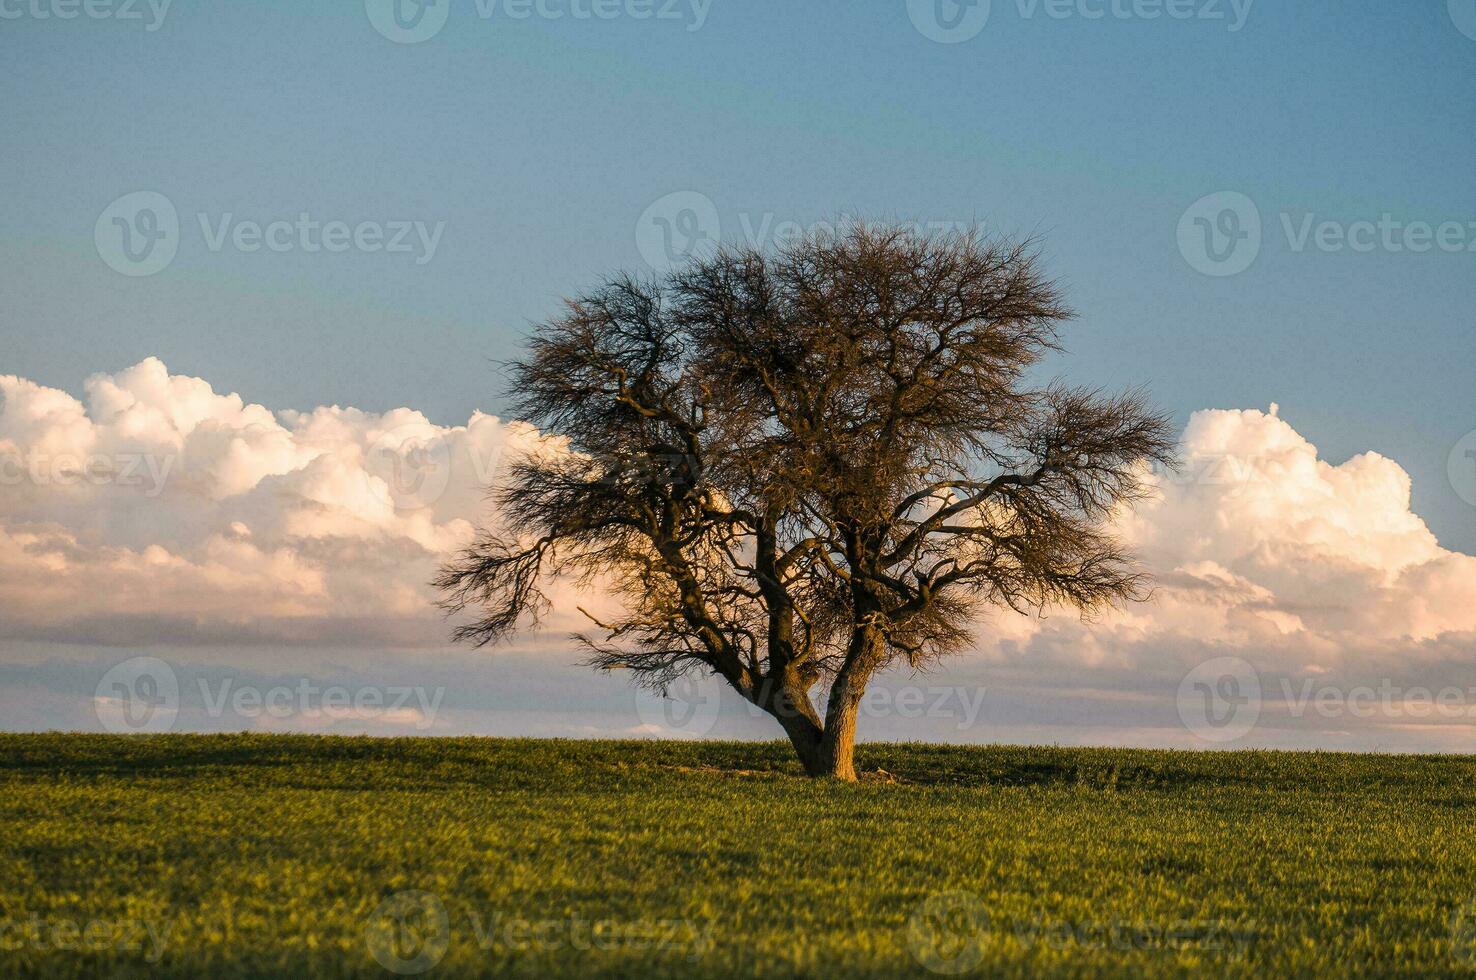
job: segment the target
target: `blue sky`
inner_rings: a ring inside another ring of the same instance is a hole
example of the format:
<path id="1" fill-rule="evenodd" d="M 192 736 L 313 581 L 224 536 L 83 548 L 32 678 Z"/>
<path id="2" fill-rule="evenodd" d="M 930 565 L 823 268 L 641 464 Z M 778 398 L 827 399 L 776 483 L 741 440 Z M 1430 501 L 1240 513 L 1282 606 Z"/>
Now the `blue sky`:
<path id="1" fill-rule="evenodd" d="M 1443 0 L 1255 3 L 1235 33 L 1228 1 L 1191 5 L 1226 20 L 1064 17 L 996 0 L 986 27 L 965 43 L 935 44 L 913 26 L 905 2 L 713 2 L 698 30 L 691 6 L 674 4 L 675 19 L 579 19 L 567 0 L 562 19 L 510 19 L 504 3 L 484 20 L 474 0 L 452 0 L 444 29 L 423 44 L 393 44 L 373 29 L 363 4 L 174 2 L 155 31 L 144 20 L 44 18 L 11 0 L 24 17 L 0 21 L 0 54 L 7 68 L 0 126 L 8 149 L 0 240 L 4 371 L 75 390 L 83 376 L 159 354 L 171 367 L 272 406 L 417 406 L 442 422 L 501 407 L 506 395 L 486 361 L 515 354 L 529 324 L 556 311 L 559 298 L 620 267 L 641 267 L 633 229 L 646 206 L 672 191 L 695 190 L 713 200 L 730 238 L 767 216 L 807 223 L 843 212 L 934 221 L 980 220 L 1001 231 L 1038 234 L 1080 313 L 1061 372 L 1097 384 L 1144 382 L 1181 417 L 1194 408 L 1281 405 L 1284 413 L 1334 460 L 1370 448 L 1393 456 L 1414 475 L 1416 506 L 1449 545 L 1476 548 L 1476 524 L 1443 475 L 1450 446 L 1476 424 L 1476 254 L 1295 254 L 1281 231 L 1280 214 L 1334 219 L 1476 220 L 1476 41 L 1459 32 Z M 445 221 L 435 259 L 421 266 L 405 255 L 209 252 L 195 216 L 293 220 L 303 210 L 320 219 Z M 127 279 L 98 261 L 91 235 L 96 216 L 116 197 L 136 189 L 164 193 L 183 216 L 180 256 L 160 275 Z M 1255 199 L 1269 229 L 1257 263 L 1229 280 L 1201 276 L 1177 252 L 1174 227 L 1190 202 L 1227 189 Z"/>
<path id="2" fill-rule="evenodd" d="M 960 8 L 950 0 L 440 0 L 424 9 L 419 43 L 397 43 L 389 1 L 102 3 L 64 20 L 68 0 L 0 0 L 0 137 L 7 151 L 0 177 L 0 372 L 80 395 L 84 378 L 158 356 L 170 370 L 277 410 L 342 404 L 376 412 L 409 405 L 441 425 L 463 424 L 474 410 L 503 413 L 509 394 L 491 362 L 516 355 L 534 322 L 556 313 L 561 299 L 620 269 L 644 270 L 657 220 L 689 220 L 729 241 L 774 245 L 775 231 L 848 215 L 1039 236 L 1046 261 L 1080 314 L 1050 372 L 1110 388 L 1143 383 L 1183 424 L 1196 409 L 1278 407 L 1282 421 L 1224 415 L 1243 442 L 1305 458 L 1297 433 L 1334 464 L 1371 449 L 1397 462 L 1413 481 L 1413 509 L 1453 552 L 1476 553 L 1476 468 L 1465 475 L 1466 502 L 1447 471 L 1456 445 L 1476 427 L 1476 0 L 1001 0 Z M 13 629 L 7 663 L 53 663 L 33 678 L 6 677 L 0 695 L 23 705 L 35 690 L 91 690 L 101 669 L 82 630 Z M 150 275 L 119 274 L 112 217 L 139 191 L 178 214 L 172 257 Z M 1379 467 L 1351 467 L 1331 493 L 1401 522 L 1403 508 Z M 608 696 L 619 684 L 552 671 L 525 694 L 533 708 Z M 1019 698 L 1021 717 L 1049 716 L 1076 668 L 1063 668 Z M 1372 523 L 1346 557 L 1360 568 L 1398 568 Z M 176 663 L 278 663 L 258 650 L 175 652 Z M 280 250 L 256 245 L 251 226 L 300 219 L 314 230 L 281 229 Z M 336 252 L 320 247 L 330 222 L 373 234 Z M 1430 658 L 1458 664 L 1470 648 L 1448 638 Z M 363 656 L 392 674 L 406 666 L 388 647 Z M 1099 740 L 1157 742 L 1119 723 Z M 519 701 L 508 670 L 480 683 Z M 1409 614 L 1411 637 L 1454 636 Z M 315 670 L 330 679 L 343 663 L 326 653 Z M 30 500 L 14 514 L 62 513 Z M 418 0 L 400 0 L 402 21 L 416 17 Z M 403 251 L 381 246 L 403 226 Z M 456 730 L 489 730 L 473 717 Z M 950 34 L 939 16 L 964 18 Z"/>
<path id="3" fill-rule="evenodd" d="M 769 215 L 805 223 L 838 214 L 983 222 L 1009 233 L 1037 233 L 1081 313 L 1062 372 L 1103 385 L 1145 381 L 1173 411 L 1275 402 L 1333 459 L 1376 448 L 1412 471 L 1419 510 L 1449 544 L 1476 547 L 1471 510 L 1445 485 L 1445 453 L 1476 421 L 1476 254 L 1293 254 L 1274 215 L 1476 221 L 1476 41 L 1457 31 L 1443 2 L 1255 3 L 1239 32 L 1226 21 L 1056 18 L 996 0 L 987 26 L 964 44 L 935 44 L 913 27 L 904 3 L 713 2 L 699 31 L 686 19 L 508 19 L 505 6 L 484 20 L 473 0 L 454 0 L 442 31 L 423 44 L 393 44 L 373 30 L 362 4 L 178 2 L 154 32 L 146 20 L 21 18 L 0 23 L 7 96 L 0 114 L 7 150 L 0 232 L 4 370 L 65 387 L 156 353 L 170 366 L 274 406 L 414 404 L 442 422 L 501 407 L 505 393 L 485 362 L 516 351 L 529 323 L 553 313 L 560 298 L 612 270 L 641 265 L 632 229 L 650 202 L 678 189 L 707 194 L 733 234 Z M 443 242 L 425 266 L 391 255 L 209 252 L 193 215 L 294 218 L 302 211 L 331 220 L 445 220 Z M 1274 231 L 1250 271 L 1223 281 L 1199 275 L 1177 254 L 1174 224 L 1192 201 L 1227 188 L 1252 195 Z M 185 217 L 181 255 L 162 275 L 127 280 L 96 260 L 92 223 L 113 198 L 141 188 L 166 194 Z"/>

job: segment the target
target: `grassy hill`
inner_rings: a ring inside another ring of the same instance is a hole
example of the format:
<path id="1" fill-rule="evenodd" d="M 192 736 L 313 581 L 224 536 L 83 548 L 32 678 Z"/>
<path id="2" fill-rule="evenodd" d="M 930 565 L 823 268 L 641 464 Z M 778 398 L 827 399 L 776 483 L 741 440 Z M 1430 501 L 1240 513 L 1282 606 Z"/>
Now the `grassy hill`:
<path id="1" fill-rule="evenodd" d="M 1469 975 L 1476 955 L 1476 760 L 1468 758 L 863 745 L 857 762 L 873 774 L 859 786 L 805 781 L 782 745 L 457 739 L 378 740 L 271 736 L 111 736 L 0 735 L 0 976 L 389 976 L 425 970 L 424 976 L 995 975 Z"/>

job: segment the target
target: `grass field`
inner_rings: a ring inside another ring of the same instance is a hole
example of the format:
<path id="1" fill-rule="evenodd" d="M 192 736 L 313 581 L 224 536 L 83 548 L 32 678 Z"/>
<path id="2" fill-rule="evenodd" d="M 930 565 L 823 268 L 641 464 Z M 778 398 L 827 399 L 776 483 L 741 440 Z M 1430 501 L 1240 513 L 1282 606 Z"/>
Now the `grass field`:
<path id="1" fill-rule="evenodd" d="M 932 975 L 929 970 L 977 975 L 1468 975 L 1476 964 L 1476 917 L 1463 914 L 1476 894 L 1476 759 L 863 745 L 858 765 L 891 773 L 853 786 L 806 781 L 780 744 L 325 739 L 308 737 L 0 735 L 0 976 L 388 976 L 427 969 L 426 976 Z"/>

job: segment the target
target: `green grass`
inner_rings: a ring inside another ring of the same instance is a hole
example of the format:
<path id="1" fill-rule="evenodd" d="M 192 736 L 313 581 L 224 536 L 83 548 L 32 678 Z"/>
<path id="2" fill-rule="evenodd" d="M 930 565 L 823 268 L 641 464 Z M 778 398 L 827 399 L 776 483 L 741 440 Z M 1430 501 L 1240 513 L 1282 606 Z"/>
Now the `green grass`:
<path id="1" fill-rule="evenodd" d="M 857 763 L 899 778 L 843 785 L 804 780 L 781 744 L 326 739 L 309 737 L 0 735 L 0 976 L 391 976 L 370 953 L 384 945 L 382 902 L 397 913 L 421 891 L 446 910 L 447 922 L 411 918 L 402 955 L 444 953 L 427 976 L 929 975 L 922 964 L 969 966 L 973 975 L 1467 975 L 1476 963 L 1476 917 L 1459 917 L 1476 892 L 1476 760 L 1468 758 L 863 745 Z M 147 924 L 163 941 L 122 949 Z"/>

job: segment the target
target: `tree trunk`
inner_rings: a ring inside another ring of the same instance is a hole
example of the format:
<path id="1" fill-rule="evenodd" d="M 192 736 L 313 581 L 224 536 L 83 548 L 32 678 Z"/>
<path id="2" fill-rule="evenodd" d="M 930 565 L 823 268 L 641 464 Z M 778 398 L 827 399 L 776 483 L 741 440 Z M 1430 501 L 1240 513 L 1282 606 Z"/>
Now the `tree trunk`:
<path id="1" fill-rule="evenodd" d="M 786 732 L 807 775 L 855 782 L 854 747 L 859 706 L 869 679 L 885 652 L 883 636 L 872 627 L 860 627 L 853 636 L 850 652 L 831 689 L 823 722 L 808 697 L 808 685 L 793 674 L 767 679 L 749 695 L 752 701 L 775 717 Z"/>
<path id="2" fill-rule="evenodd" d="M 828 777 L 854 783 L 857 779 L 854 767 L 854 746 L 858 701 L 845 705 L 841 711 L 828 711 L 826 725 L 818 752 L 817 768 L 811 775 Z"/>
<path id="3" fill-rule="evenodd" d="M 820 747 L 818 771 L 812 774 L 853 782 L 857 779 L 854 766 L 854 744 L 859 706 L 872 672 L 881 661 L 884 654 L 884 637 L 871 627 L 860 627 L 853 636 L 845 664 L 839 672 L 829 696 L 823 734 Z"/>
<path id="4" fill-rule="evenodd" d="M 807 776 L 821 776 L 821 757 L 822 733 L 818 725 L 803 726 L 797 725 L 785 725 L 786 731 Z"/>
<path id="5" fill-rule="evenodd" d="M 856 781 L 853 759 L 856 713 L 854 705 L 850 710 L 828 720 L 823 730 L 817 722 L 801 718 L 779 718 L 807 774 L 812 777 L 828 777 L 848 781 Z"/>
<path id="6" fill-rule="evenodd" d="M 792 675 L 782 680 L 766 679 L 753 697 L 755 703 L 775 717 L 789 738 L 807 774 L 811 776 L 821 775 L 821 748 L 823 740 L 822 722 L 809 699 L 805 685 Z"/>

